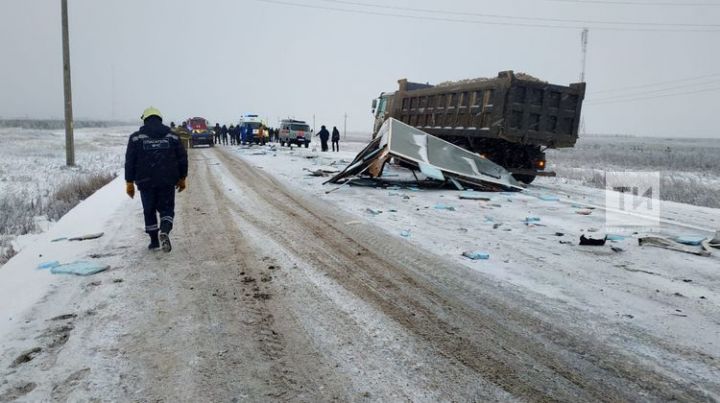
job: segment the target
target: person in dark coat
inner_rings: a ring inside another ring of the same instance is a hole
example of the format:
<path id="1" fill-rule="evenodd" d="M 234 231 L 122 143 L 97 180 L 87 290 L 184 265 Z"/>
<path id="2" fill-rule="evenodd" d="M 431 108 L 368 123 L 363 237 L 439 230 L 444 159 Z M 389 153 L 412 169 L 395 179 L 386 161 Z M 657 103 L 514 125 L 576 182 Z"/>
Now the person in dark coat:
<path id="1" fill-rule="evenodd" d="M 221 134 L 223 146 L 228 144 L 227 139 L 228 133 L 228 129 L 225 124 L 221 128 Z"/>
<path id="2" fill-rule="evenodd" d="M 228 135 L 230 139 L 230 145 L 235 145 L 235 141 L 236 137 L 235 136 L 235 127 L 232 123 L 228 129 Z"/>
<path id="3" fill-rule="evenodd" d="M 332 131 L 332 135 L 331 139 L 332 143 L 332 147 L 333 151 L 339 152 L 339 147 L 340 133 L 336 127 L 334 126 Z"/>
<path id="4" fill-rule="evenodd" d="M 330 134 L 324 125 L 323 125 L 318 133 L 319 138 L 320 136 L 321 144 L 321 150 L 324 152 L 328 151 L 328 139 L 329 141 Z"/>
<path id="5" fill-rule="evenodd" d="M 214 135 L 214 144 L 220 144 L 221 130 L 219 123 L 216 123 L 216 124 L 213 129 Z"/>
<path id="6" fill-rule="evenodd" d="M 139 130 L 131 135 L 128 142 L 125 159 L 125 169 L 126 191 L 129 197 L 134 198 L 136 185 L 139 190 L 144 212 L 145 231 L 150 237 L 149 249 L 154 250 L 162 247 L 163 251 L 170 252 L 172 248 L 169 237 L 173 225 L 176 188 L 181 193 L 186 187 L 186 179 L 188 172 L 188 160 L 186 151 L 178 135 L 174 134 L 169 127 L 163 125 L 160 111 L 150 106 L 144 111 L 142 117 L 144 124 Z M 158 225 L 158 213 L 161 219 Z"/>

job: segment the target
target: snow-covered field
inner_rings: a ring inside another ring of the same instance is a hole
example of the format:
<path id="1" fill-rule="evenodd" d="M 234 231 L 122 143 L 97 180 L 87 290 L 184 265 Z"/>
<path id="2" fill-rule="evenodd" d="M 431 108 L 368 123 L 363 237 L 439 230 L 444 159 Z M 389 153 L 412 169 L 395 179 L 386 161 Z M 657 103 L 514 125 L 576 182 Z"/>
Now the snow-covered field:
<path id="1" fill-rule="evenodd" d="M 720 139 L 674 138 L 642 138 L 626 136 L 593 136 L 588 135 L 580 138 L 574 148 L 547 151 L 548 169 L 556 171 L 558 175 L 555 183 L 571 183 L 602 188 L 605 184 L 604 171 L 625 171 L 660 172 L 661 199 L 709 207 L 720 208 L 720 163 L 718 159 L 720 152 Z"/>
<path id="2" fill-rule="evenodd" d="M 6 249 L 12 244 L 17 251 L 33 239 L 32 234 L 46 230 L 53 220 L 66 211 L 68 207 L 59 205 L 60 201 L 53 199 L 53 194 L 68 183 L 97 176 L 115 175 L 121 170 L 124 158 L 124 150 L 129 134 L 137 128 L 128 127 L 75 129 L 76 167 L 67 167 L 65 163 L 65 135 L 63 130 L 44 130 L 9 128 L 0 128 L 0 200 L 3 216 L 0 220 L 0 257 L 4 254 Z M 30 232 L 30 236 L 16 237 Z"/>

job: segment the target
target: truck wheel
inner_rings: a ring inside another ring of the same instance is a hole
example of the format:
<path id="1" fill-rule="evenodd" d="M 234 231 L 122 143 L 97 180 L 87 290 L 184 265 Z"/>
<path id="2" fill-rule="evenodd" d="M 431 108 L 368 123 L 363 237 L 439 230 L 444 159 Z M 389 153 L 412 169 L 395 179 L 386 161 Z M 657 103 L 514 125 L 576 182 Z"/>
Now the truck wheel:
<path id="1" fill-rule="evenodd" d="M 517 180 L 526 184 L 530 184 L 535 180 L 536 176 L 534 175 L 515 174 L 511 175 Z"/>

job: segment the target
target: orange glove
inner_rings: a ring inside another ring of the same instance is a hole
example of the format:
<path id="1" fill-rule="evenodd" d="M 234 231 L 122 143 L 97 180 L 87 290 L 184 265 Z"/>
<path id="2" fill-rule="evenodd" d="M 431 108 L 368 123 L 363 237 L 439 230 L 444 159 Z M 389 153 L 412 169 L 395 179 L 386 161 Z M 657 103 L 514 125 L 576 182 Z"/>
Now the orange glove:
<path id="1" fill-rule="evenodd" d="M 176 190 L 177 188 L 178 192 L 181 192 L 186 189 L 186 178 L 180 178 L 176 185 Z"/>
<path id="2" fill-rule="evenodd" d="M 130 198 L 134 198 L 135 192 L 134 182 L 126 182 L 126 192 L 127 194 Z"/>

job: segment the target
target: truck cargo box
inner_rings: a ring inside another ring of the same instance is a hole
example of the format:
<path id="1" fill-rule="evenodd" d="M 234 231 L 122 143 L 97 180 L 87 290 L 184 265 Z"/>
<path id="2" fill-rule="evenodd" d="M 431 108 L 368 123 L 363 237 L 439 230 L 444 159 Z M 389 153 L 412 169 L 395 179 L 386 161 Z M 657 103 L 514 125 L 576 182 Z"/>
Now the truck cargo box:
<path id="1" fill-rule="evenodd" d="M 471 143 L 474 138 L 501 139 L 511 143 L 556 148 L 573 147 L 578 137 L 582 102 L 585 94 L 585 83 L 578 83 L 565 86 L 550 84 L 525 74 L 515 74 L 511 71 L 499 72 L 497 78 L 465 80 L 434 85 L 409 82 L 405 79 L 399 80 L 399 90 L 381 99 L 376 114 L 379 124 L 387 118 L 392 117 L 429 133 L 443 138 L 462 137 L 468 138 Z"/>

